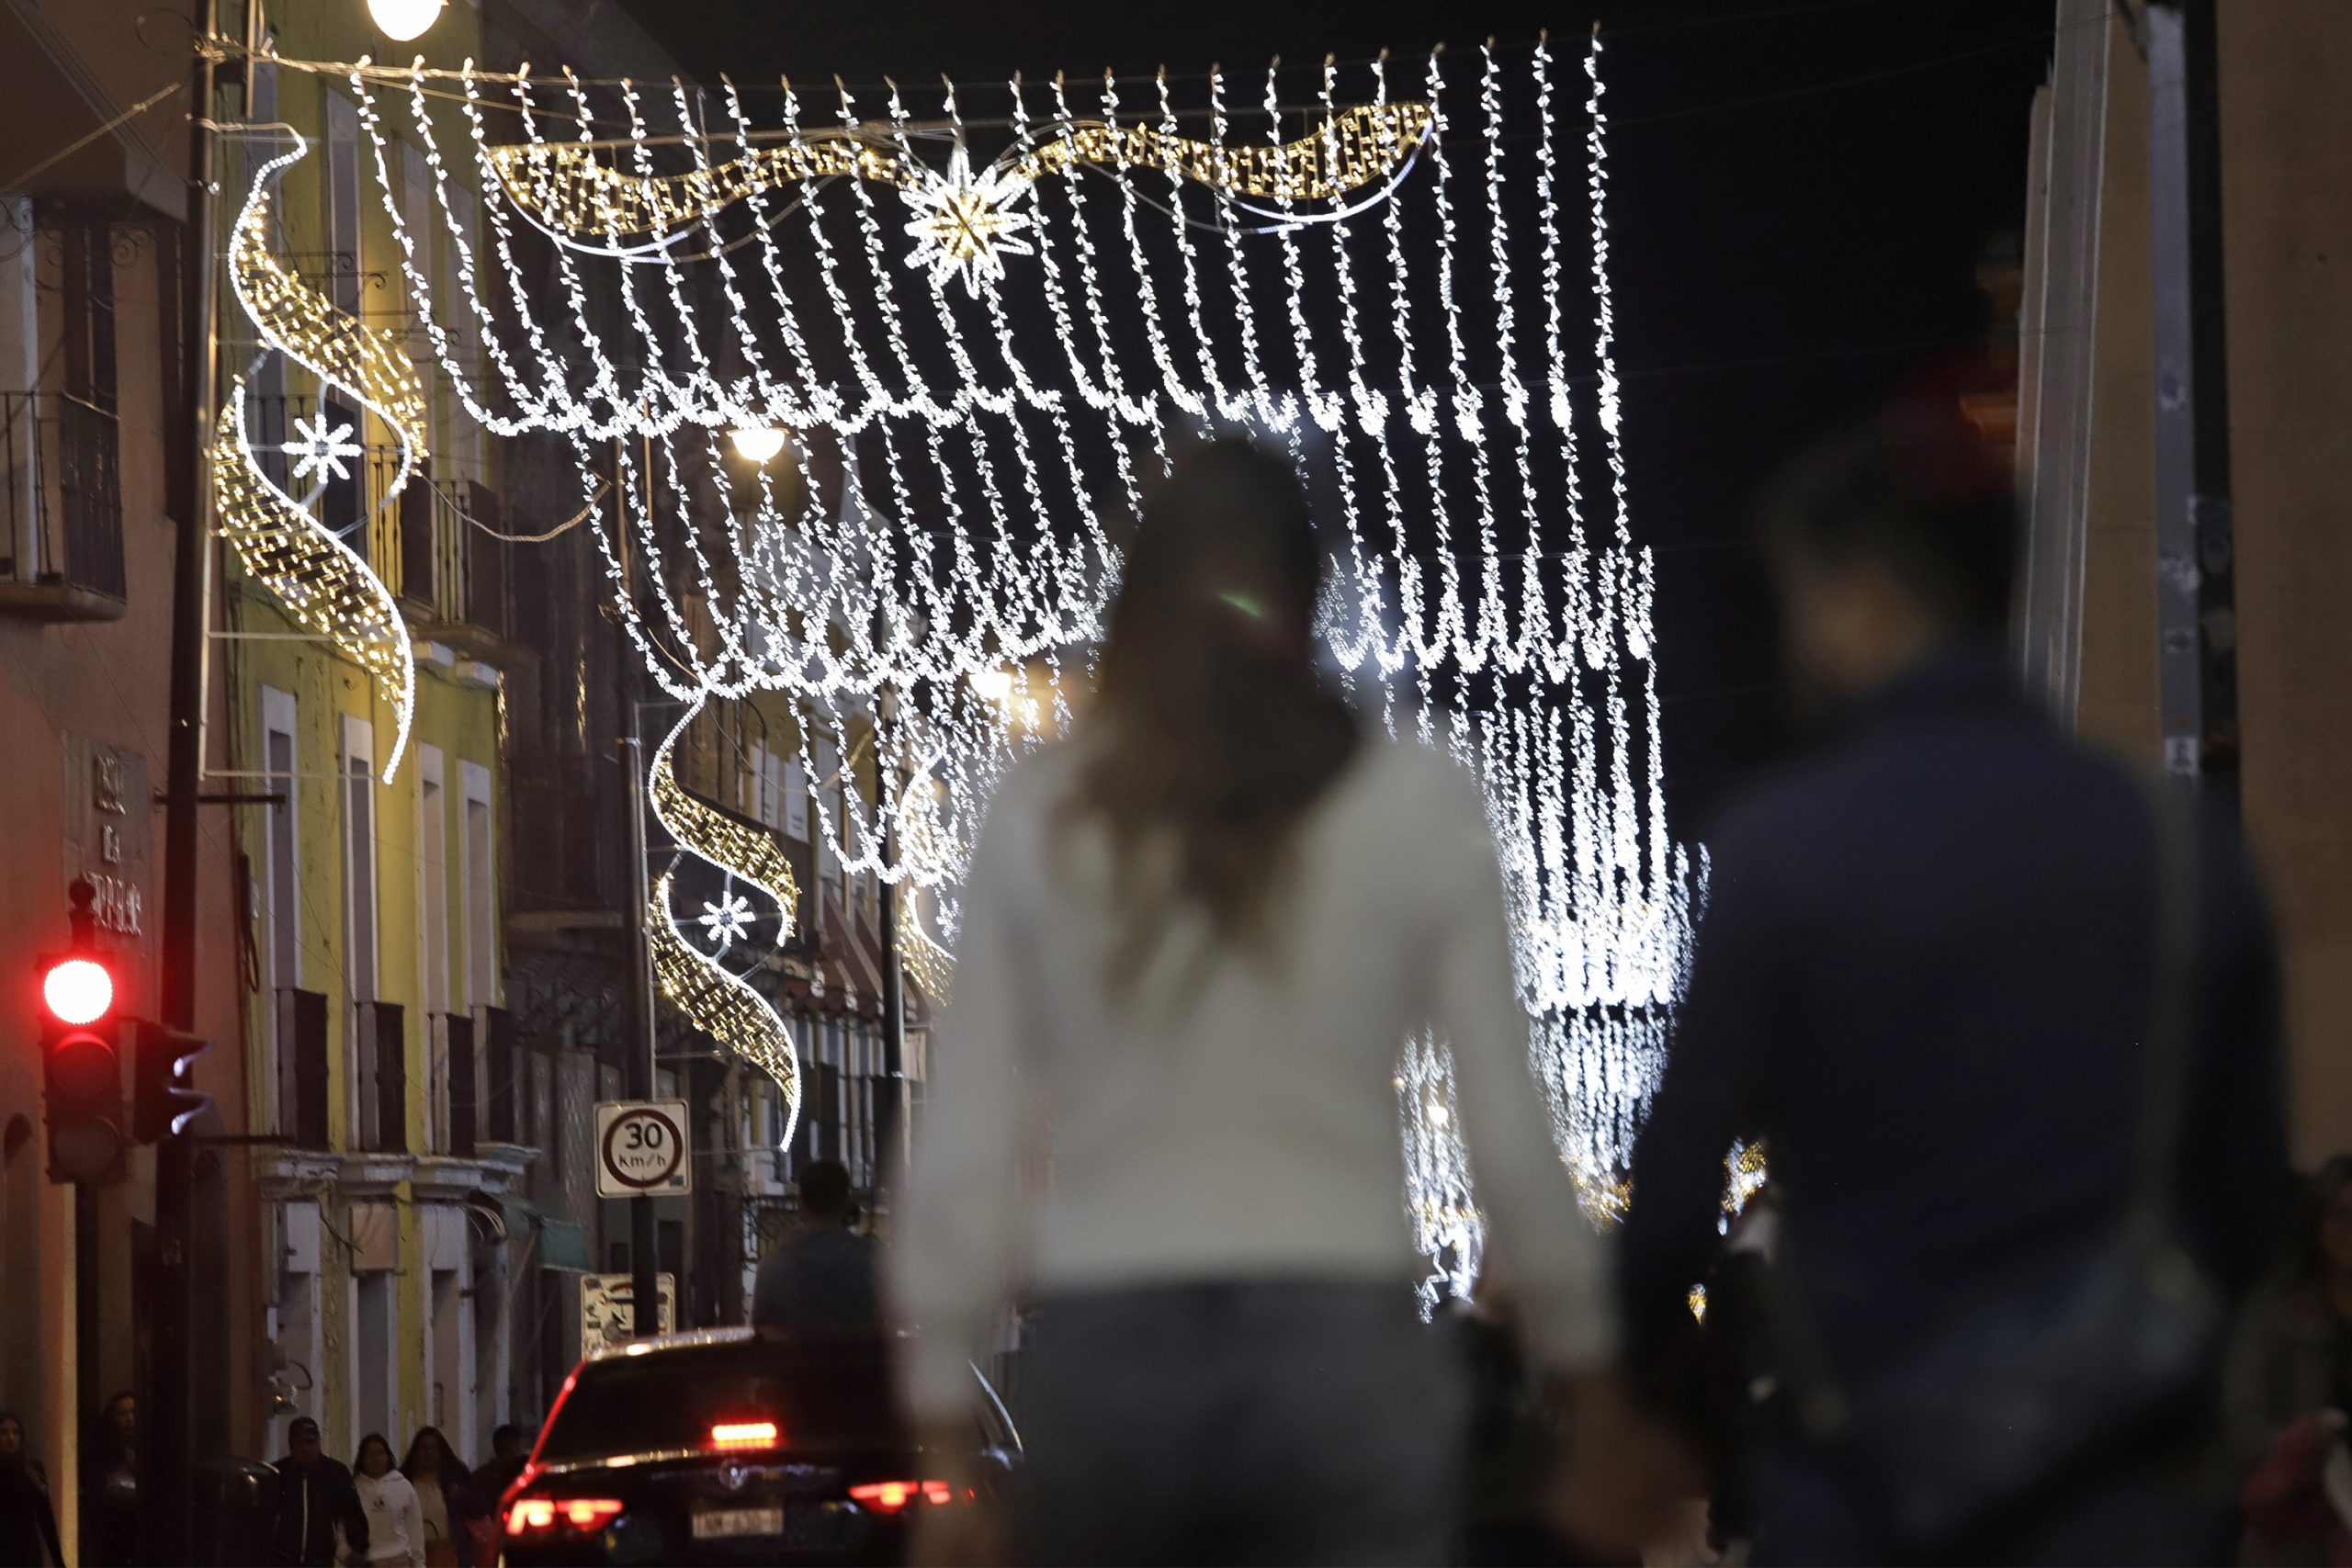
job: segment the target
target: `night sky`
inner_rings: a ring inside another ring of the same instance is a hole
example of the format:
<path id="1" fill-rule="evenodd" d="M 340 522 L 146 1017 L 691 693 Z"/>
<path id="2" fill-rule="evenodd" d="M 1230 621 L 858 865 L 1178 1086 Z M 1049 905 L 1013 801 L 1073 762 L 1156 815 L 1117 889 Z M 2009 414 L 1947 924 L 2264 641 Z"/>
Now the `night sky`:
<path id="1" fill-rule="evenodd" d="M 1778 463 L 1810 434 L 1865 406 L 1925 365 L 1983 339 L 1987 311 L 1974 275 L 1988 247 L 2022 223 L 2030 103 L 2049 60 L 2052 0 L 1628 0 L 1600 9 L 1611 92 L 1611 238 L 1634 530 L 1659 553 L 1659 643 L 1671 810 L 1680 833 L 1697 830 L 1723 793 L 1788 743 L 1765 587 L 1747 534 L 1751 502 Z M 1532 43 L 1540 28 L 1572 44 L 1589 31 L 1591 10 L 1484 0 L 1442 6 L 1136 0 L 1090 6 L 946 4 L 944 0 L 650 0 L 631 6 L 695 76 L 926 80 L 944 70 L 966 81 L 1029 73 L 1258 69 L 1275 52 L 1295 62 L 1480 42 Z"/>

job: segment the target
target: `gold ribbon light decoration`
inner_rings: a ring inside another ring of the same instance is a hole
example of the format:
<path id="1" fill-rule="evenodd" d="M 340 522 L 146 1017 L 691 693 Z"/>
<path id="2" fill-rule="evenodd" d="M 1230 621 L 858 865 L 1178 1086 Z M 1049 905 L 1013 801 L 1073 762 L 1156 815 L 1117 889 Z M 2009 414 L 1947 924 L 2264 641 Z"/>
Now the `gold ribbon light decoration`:
<path id="1" fill-rule="evenodd" d="M 1234 197 L 1254 197 L 1287 203 L 1335 202 L 1395 176 L 1431 130 L 1435 120 L 1428 104 L 1404 102 L 1347 107 L 1306 135 L 1287 142 L 1236 146 L 1182 137 L 1150 126 L 1065 118 L 1025 137 L 977 173 L 959 140 L 943 175 L 885 133 L 864 128 L 800 132 L 724 163 L 666 175 L 627 172 L 617 160 L 643 150 L 633 142 L 520 143 L 486 148 L 487 162 L 514 208 L 554 236 L 625 254 L 659 250 L 699 222 L 757 193 L 803 181 L 847 175 L 896 186 L 918 217 L 906 229 L 919 243 L 914 264 L 962 275 L 968 288 L 1000 274 L 1004 254 L 1027 254 L 1028 245 L 1012 237 L 1031 223 L 1013 209 L 1043 177 L 1093 167 L 1160 170 Z"/>
<path id="2" fill-rule="evenodd" d="M 675 872 L 666 872 L 653 886 L 646 919 L 653 976 L 660 992 L 697 1029 L 771 1077 L 777 1085 L 786 1107 L 786 1125 L 778 1145 L 788 1145 L 797 1128 L 802 1096 L 797 1057 L 788 1032 L 765 998 L 686 939 L 677 927 L 671 904 Z M 789 937 L 799 893 L 786 853 L 775 836 L 707 806 L 677 780 L 673 746 L 704 705 L 698 700 L 669 732 L 654 753 L 648 776 L 647 798 L 657 818 L 681 848 L 761 891 L 775 902 L 779 910 L 778 943 Z"/>
<path id="3" fill-rule="evenodd" d="M 296 459 L 295 472 L 319 476 L 311 501 L 298 500 L 279 488 L 260 467 L 246 426 L 243 378 L 237 378 L 217 420 L 211 449 L 217 525 L 249 573 L 271 592 L 296 625 L 335 646 L 367 672 L 373 694 L 394 713 L 395 737 L 380 776 L 389 784 L 404 753 L 414 710 L 415 676 L 412 640 L 391 593 L 365 558 L 322 522 L 311 507 L 331 474 L 348 478 L 366 452 L 350 426 L 332 427 L 322 400 L 314 424 L 281 448 Z M 228 275 L 239 301 L 264 343 L 316 375 L 322 385 L 343 389 L 390 427 L 401 450 L 400 465 L 378 507 L 388 507 L 413 476 L 425 451 L 425 400 L 422 377 L 393 333 L 368 326 L 303 283 L 269 251 L 269 185 L 284 169 L 308 154 L 309 143 L 297 133 L 295 148 L 260 169 L 231 237 Z"/>

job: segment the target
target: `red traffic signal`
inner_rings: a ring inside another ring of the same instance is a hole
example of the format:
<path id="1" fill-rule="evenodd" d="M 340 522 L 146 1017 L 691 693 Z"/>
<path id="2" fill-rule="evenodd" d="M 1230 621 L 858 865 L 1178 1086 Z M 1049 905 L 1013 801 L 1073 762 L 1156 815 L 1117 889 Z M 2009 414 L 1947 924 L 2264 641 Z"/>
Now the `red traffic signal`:
<path id="1" fill-rule="evenodd" d="M 121 1078 L 114 974 L 101 956 L 83 952 L 51 956 L 40 964 L 42 1010 L 41 1051 L 49 1143 L 49 1175 L 56 1180 L 97 1184 L 120 1179 L 127 1142 L 122 1126 Z"/>
<path id="2" fill-rule="evenodd" d="M 90 957 L 70 956 L 54 961 L 43 977 L 43 1002 L 51 1016 L 63 1024 L 79 1026 L 92 1023 L 112 1010 L 114 997 L 113 976 L 105 964 Z"/>

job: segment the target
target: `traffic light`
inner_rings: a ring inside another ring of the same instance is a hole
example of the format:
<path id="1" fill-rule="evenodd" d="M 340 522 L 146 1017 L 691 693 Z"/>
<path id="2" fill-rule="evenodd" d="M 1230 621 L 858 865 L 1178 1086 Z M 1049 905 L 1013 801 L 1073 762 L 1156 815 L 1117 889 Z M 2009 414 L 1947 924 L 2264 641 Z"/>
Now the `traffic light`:
<path id="1" fill-rule="evenodd" d="M 211 1047 L 211 1040 L 186 1034 L 162 1024 L 142 1021 L 138 1023 L 133 1070 L 133 1134 L 140 1142 L 150 1143 L 184 1133 L 196 1118 L 214 1103 L 211 1096 L 194 1088 L 193 1062 Z"/>
<path id="2" fill-rule="evenodd" d="M 41 1047 L 51 1180 L 98 1183 L 120 1179 L 127 1144 L 122 1126 L 121 1080 L 114 973 L 102 955 L 85 949 L 50 956 L 40 964 L 42 1010 Z"/>

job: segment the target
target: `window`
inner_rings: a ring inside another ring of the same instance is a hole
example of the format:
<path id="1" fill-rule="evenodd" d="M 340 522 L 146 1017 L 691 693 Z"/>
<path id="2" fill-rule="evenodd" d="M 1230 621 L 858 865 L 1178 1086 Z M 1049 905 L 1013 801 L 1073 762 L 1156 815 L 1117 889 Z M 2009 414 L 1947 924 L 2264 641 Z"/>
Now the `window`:
<path id="1" fill-rule="evenodd" d="M 329 88 L 326 93 L 326 225 L 328 255 L 323 259 L 329 295 L 339 310 L 357 313 L 361 263 L 359 171 L 358 166 L 359 121 L 356 103 L 345 94 Z"/>
<path id="2" fill-rule="evenodd" d="M 786 761 L 783 786 L 785 807 L 784 829 L 791 837 L 807 843 L 810 833 L 810 815 L 807 770 L 797 758 Z"/>
<path id="3" fill-rule="evenodd" d="M 372 747 L 373 732 L 366 720 L 345 715 L 342 767 L 345 905 L 345 969 L 352 1000 L 372 1000 L 377 995 L 377 917 Z"/>
<path id="4" fill-rule="evenodd" d="M 266 807 L 263 877 L 266 940 L 263 945 L 270 964 L 266 983 L 273 988 L 292 988 L 301 985 L 300 901 L 299 831 L 296 818 L 298 784 L 295 698 L 289 694 L 265 686 L 262 693 L 264 767 L 267 775 L 265 792 L 281 797 Z"/>
<path id="5" fill-rule="evenodd" d="M 500 1000 L 493 874 L 494 870 L 490 773 L 484 766 L 469 761 L 460 761 L 464 825 L 467 966 L 467 1002 L 472 1010 L 496 1006 Z"/>
<path id="6" fill-rule="evenodd" d="M 812 810 L 812 830 L 817 834 L 820 890 L 818 910 L 820 923 L 829 908 L 837 908 L 842 901 L 842 869 L 839 852 L 846 825 L 842 807 L 845 796 L 840 784 L 841 766 L 835 747 L 821 738 L 815 748 L 814 765 L 820 776 L 809 793 L 813 803 L 820 790 L 824 792 L 823 805 L 828 820 L 820 820 Z"/>
<path id="7" fill-rule="evenodd" d="M 476 369 L 478 325 L 469 303 L 461 299 L 453 281 L 452 306 L 445 314 L 457 372 L 471 376 Z M 480 475 L 481 434 L 479 426 L 453 405 L 449 411 L 449 425 L 441 448 L 459 459 L 467 478 Z M 454 185 L 447 191 L 451 219 L 462 248 L 453 254 L 457 257 L 483 254 L 479 241 L 478 208 L 474 194 Z"/>
<path id="8" fill-rule="evenodd" d="M 63 232 L 65 342 L 63 345 L 68 389 L 71 394 L 110 416 L 118 412 L 117 325 L 112 232 L 108 224 L 102 220 L 70 222 Z"/>
<path id="9" fill-rule="evenodd" d="M 398 1365 L 394 1294 L 395 1276 L 390 1269 L 372 1269 L 354 1274 L 355 1359 L 356 1391 L 354 1411 L 358 1432 L 393 1432 L 394 1382 Z"/>
<path id="10" fill-rule="evenodd" d="M 444 758 L 437 747 L 419 746 L 416 761 L 419 782 L 417 845 L 421 950 L 419 999 L 424 1017 L 423 1036 L 427 1060 L 425 1112 L 427 1147 L 447 1148 L 448 1092 L 446 1018 L 450 1007 L 450 955 L 447 859 L 447 806 L 444 784 Z"/>
<path id="11" fill-rule="evenodd" d="M 345 904 L 345 973 L 348 987 L 345 1014 L 349 1087 L 346 1100 L 350 1146 L 366 1146 L 359 1129 L 371 1124 L 378 1089 L 373 1027 L 363 1027 L 361 1015 L 378 995 L 378 919 L 371 729 L 367 721 L 348 715 L 343 716 L 343 749 L 339 781 L 342 795 Z"/>
<path id="12" fill-rule="evenodd" d="M 402 227 L 409 243 L 409 265 L 429 289 L 433 284 L 433 239 L 435 231 L 430 169 L 424 151 L 413 143 L 401 143 L 402 179 L 401 210 Z M 413 283 L 408 287 L 413 328 L 422 333 L 430 299 Z"/>

